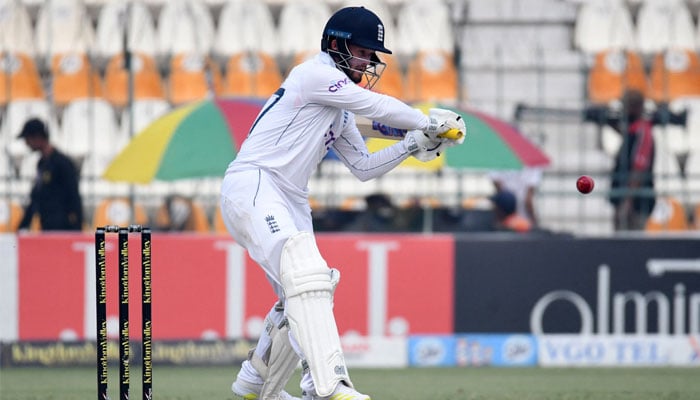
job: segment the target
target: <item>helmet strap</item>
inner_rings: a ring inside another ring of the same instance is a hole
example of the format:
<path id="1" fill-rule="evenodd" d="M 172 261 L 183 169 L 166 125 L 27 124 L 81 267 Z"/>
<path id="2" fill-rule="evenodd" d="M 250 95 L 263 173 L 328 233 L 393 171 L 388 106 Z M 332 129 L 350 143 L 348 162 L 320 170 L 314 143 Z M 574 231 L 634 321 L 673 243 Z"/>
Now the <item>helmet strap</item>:
<path id="1" fill-rule="evenodd" d="M 335 62 L 336 67 L 343 72 L 357 84 L 365 82 L 364 87 L 371 90 L 380 78 L 386 67 L 386 64 L 382 62 L 376 54 L 373 55 L 364 71 L 352 68 L 349 61 L 355 58 L 360 58 L 353 56 L 349 49 L 347 40 L 340 38 L 336 38 L 336 50 L 329 46 L 327 50 L 328 54 L 332 57 Z M 359 72 L 362 77 L 358 80 L 352 79 L 351 72 Z"/>

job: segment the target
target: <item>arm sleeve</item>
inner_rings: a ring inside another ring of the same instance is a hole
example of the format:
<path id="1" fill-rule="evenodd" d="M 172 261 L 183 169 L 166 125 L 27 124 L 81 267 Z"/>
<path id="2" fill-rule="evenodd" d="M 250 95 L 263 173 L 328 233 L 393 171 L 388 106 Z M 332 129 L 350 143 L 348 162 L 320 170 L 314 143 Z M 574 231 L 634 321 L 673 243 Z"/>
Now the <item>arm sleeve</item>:
<path id="1" fill-rule="evenodd" d="M 76 227 L 81 227 L 83 220 L 82 202 L 80 197 L 79 186 L 79 178 L 77 169 L 73 163 L 69 158 L 65 158 L 61 163 L 60 166 L 64 184 L 66 185 L 65 192 L 66 209 L 70 223 Z"/>
<path id="2" fill-rule="evenodd" d="M 366 181 L 380 176 L 390 171 L 407 158 L 410 154 L 404 141 L 399 141 L 393 145 L 376 152 L 370 153 L 360 133 L 354 123 L 354 118 L 352 123 L 348 124 L 345 130 L 333 144 L 333 148 L 339 158 L 358 179 L 362 181 Z"/>
<path id="3" fill-rule="evenodd" d="M 29 201 L 31 202 L 24 208 L 23 216 L 18 226 L 18 229 L 28 229 L 30 225 L 32 218 L 34 214 L 34 205 L 33 201 Z"/>
<path id="4" fill-rule="evenodd" d="M 407 104 L 393 97 L 378 93 L 362 88 L 351 81 L 339 70 L 332 68 L 325 68 L 317 74 L 312 74 L 306 86 L 308 99 L 311 102 L 346 110 L 356 114 L 395 128 L 411 130 L 424 130 L 428 128 L 429 118 L 419 110 L 413 108 Z M 336 82 L 333 85 L 327 82 Z"/>

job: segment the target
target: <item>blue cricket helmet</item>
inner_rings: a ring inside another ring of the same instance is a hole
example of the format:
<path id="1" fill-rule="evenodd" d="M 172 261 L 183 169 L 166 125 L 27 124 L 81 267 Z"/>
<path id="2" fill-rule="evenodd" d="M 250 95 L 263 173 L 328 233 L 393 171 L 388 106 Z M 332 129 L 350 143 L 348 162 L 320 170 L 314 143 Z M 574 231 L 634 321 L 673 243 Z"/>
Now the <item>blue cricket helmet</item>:
<path id="1" fill-rule="evenodd" d="M 347 7 L 339 10 L 331 16 L 324 29 L 321 46 L 322 51 L 327 51 L 331 40 L 335 38 L 346 42 L 352 44 L 383 53 L 392 54 L 392 50 L 387 49 L 384 45 L 385 31 L 384 25 L 378 16 L 371 11 L 363 7 Z"/>

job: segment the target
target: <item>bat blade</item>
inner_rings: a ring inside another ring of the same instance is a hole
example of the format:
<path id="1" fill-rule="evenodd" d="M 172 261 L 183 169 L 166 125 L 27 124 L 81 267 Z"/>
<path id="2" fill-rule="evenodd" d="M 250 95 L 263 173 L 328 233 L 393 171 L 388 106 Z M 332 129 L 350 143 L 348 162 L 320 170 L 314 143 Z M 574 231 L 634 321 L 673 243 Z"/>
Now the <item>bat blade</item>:
<path id="1" fill-rule="evenodd" d="M 361 116 L 356 116 L 356 124 L 362 136 L 366 137 L 387 139 L 396 140 L 402 140 L 408 132 L 408 130 L 388 126 Z M 460 139 L 463 135 L 463 133 L 457 129 L 450 129 L 450 130 L 438 136 L 441 137 L 456 140 Z"/>

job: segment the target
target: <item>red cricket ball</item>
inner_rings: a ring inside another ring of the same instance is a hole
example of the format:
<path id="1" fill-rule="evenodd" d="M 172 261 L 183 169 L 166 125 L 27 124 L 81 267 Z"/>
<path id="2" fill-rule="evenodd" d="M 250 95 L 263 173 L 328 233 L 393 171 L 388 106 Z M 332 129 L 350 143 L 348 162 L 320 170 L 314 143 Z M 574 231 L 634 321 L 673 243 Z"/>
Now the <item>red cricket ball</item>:
<path id="1" fill-rule="evenodd" d="M 587 194 L 591 192 L 593 190 L 594 186 L 594 181 L 590 176 L 584 175 L 580 177 L 579 177 L 576 182 L 576 186 L 579 192 L 583 194 Z"/>

